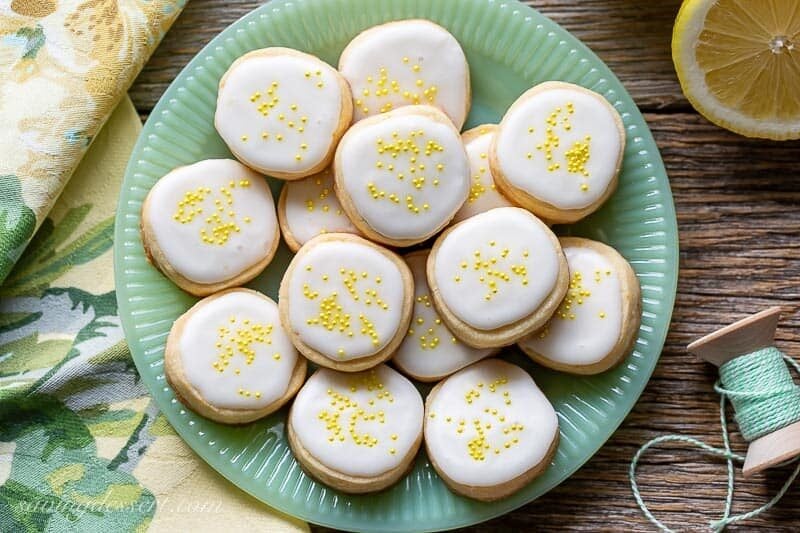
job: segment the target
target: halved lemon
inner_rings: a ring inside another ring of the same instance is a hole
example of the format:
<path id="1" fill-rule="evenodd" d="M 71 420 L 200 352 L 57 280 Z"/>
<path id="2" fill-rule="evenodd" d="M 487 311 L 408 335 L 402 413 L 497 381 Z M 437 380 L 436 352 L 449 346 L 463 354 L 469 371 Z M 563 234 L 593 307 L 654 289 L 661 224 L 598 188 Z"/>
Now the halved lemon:
<path id="1" fill-rule="evenodd" d="M 673 31 L 672 56 L 683 92 L 697 110 L 715 124 L 746 136 L 780 140 L 800 138 L 800 0 L 686 0 L 681 7 Z"/>

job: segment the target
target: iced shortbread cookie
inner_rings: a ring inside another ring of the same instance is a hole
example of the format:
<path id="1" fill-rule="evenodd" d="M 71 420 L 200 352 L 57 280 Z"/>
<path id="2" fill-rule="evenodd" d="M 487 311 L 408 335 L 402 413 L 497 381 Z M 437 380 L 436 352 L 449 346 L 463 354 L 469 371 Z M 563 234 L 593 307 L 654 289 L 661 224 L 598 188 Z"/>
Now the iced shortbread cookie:
<path id="1" fill-rule="evenodd" d="M 458 132 L 444 114 L 431 106 L 407 106 L 391 112 L 365 119 L 355 124 L 345 135 L 338 146 L 335 158 L 335 184 L 338 197 L 350 219 L 368 238 L 387 244 L 398 246 L 408 246 L 426 240 L 447 225 L 466 199 L 469 191 L 469 171 L 467 157 Z"/>
<path id="2" fill-rule="evenodd" d="M 404 257 L 413 275 L 415 300 L 411 323 L 405 338 L 392 359 L 395 365 L 404 373 L 420 381 L 436 381 L 491 354 L 495 350 L 473 348 L 458 340 L 442 321 L 433 304 L 426 276 L 426 264 L 429 250 L 421 250 L 410 253 Z"/>
<path id="3" fill-rule="evenodd" d="M 569 223 L 577 221 L 598 209 L 616 189 L 625 145 L 625 133 L 620 115 L 602 96 L 579 86 L 561 82 L 547 82 L 536 86 L 524 93 L 508 110 L 502 120 L 492 145 L 490 155 L 492 171 L 498 188 L 513 202 L 530 210 L 539 216 L 555 223 Z"/>
<path id="4" fill-rule="evenodd" d="M 291 250 L 295 253 L 305 242 L 318 235 L 328 233 L 359 233 L 344 212 L 334 192 L 332 169 L 327 169 L 320 173 L 300 180 L 287 182 L 282 189 L 278 205 L 278 218 L 284 239 Z"/>
<path id="5" fill-rule="evenodd" d="M 436 386 L 427 397 L 425 408 L 424 438 L 428 455 L 437 472 L 451 490 L 464 496 L 485 501 L 491 501 L 507 497 L 525 486 L 548 467 L 557 448 L 559 437 L 558 418 L 553 407 L 528 374 L 521 368 L 498 359 L 490 359 L 470 366 L 451 376 Z"/>
<path id="6" fill-rule="evenodd" d="M 252 421 L 272 413 L 293 397 L 302 384 L 306 374 L 306 360 L 300 357 L 280 323 L 278 309 L 274 301 L 260 293 L 247 289 L 231 289 L 201 300 L 174 322 L 169 335 L 165 351 L 165 373 L 168 381 L 181 401 L 201 415 L 219 422 L 236 424 Z"/>
<path id="7" fill-rule="evenodd" d="M 185 291 L 198 296 L 204 296 L 226 288 L 241 285 L 258 275 L 272 260 L 280 239 L 273 198 L 264 178 L 236 161 L 224 158 L 203 161 L 175 169 L 159 180 L 148 193 L 142 208 L 141 228 L 143 245 L 149 259 L 165 275 Z"/>
<path id="8" fill-rule="evenodd" d="M 453 223 L 459 222 L 479 213 L 498 207 L 509 207 L 514 205 L 500 193 L 497 189 L 493 179 L 489 162 L 489 150 L 498 126 L 491 124 L 485 124 L 466 131 L 461 135 L 469 161 L 470 169 L 470 191 L 466 201 L 453 219 Z"/>
<path id="9" fill-rule="evenodd" d="M 413 305 L 413 279 L 407 266 L 399 256 L 358 236 L 340 233 L 320 235 L 306 243 L 295 256 L 286 271 L 281 283 L 279 302 L 282 322 L 300 352 L 318 365 L 344 371 L 353 372 L 370 368 L 389 358 L 399 345 L 407 331 Z"/>
<path id="10" fill-rule="evenodd" d="M 352 103 L 347 83 L 337 71 L 316 57 L 294 50 L 276 47 L 252 51 L 236 60 L 220 81 L 215 118 L 216 129 L 225 142 L 238 159 L 258 171 L 283 179 L 296 179 L 322 171 L 330 162 L 339 139 L 349 125 L 352 117 Z"/>
<path id="11" fill-rule="evenodd" d="M 462 126 L 470 108 L 470 88 L 469 69 L 464 53 L 455 38 L 443 28 L 427 20 L 406 20 L 380 25 L 366 30 L 354 38 L 342 52 L 339 63 L 339 70 L 349 83 L 352 90 L 355 120 L 395 109 L 401 106 L 423 104 L 435 106 L 445 112 L 459 130 Z"/>
<path id="12" fill-rule="evenodd" d="M 541 330 L 519 341 L 520 348 L 539 364 L 558 370 L 580 374 L 594 374 L 602 372 L 621 362 L 632 350 L 640 324 L 641 316 L 640 287 L 634 271 L 625 259 L 614 249 L 602 243 L 581 238 L 565 237 L 560 240 L 569 265 L 570 275 L 570 285 L 565 298 L 549 323 Z"/>
<path id="13" fill-rule="evenodd" d="M 412 383 L 395 371 L 383 364 L 372 369 L 358 373 L 344 373 L 322 368 L 312 375 L 297 395 L 289 415 L 287 427 L 288 439 L 293 453 L 305 471 L 327 485 L 347 493 L 362 493 L 378 491 L 395 483 L 410 469 L 422 439 L 423 403 L 419 393 Z"/>
<path id="14" fill-rule="evenodd" d="M 506 207 L 491 210 L 474 216 L 448 229 L 437 238 L 427 262 L 427 275 L 434 302 L 443 320 L 459 339 L 472 346 L 483 348 L 507 345 L 540 328 L 551 316 L 565 295 L 568 283 L 567 264 L 557 238 L 544 223 L 523 208 Z"/>

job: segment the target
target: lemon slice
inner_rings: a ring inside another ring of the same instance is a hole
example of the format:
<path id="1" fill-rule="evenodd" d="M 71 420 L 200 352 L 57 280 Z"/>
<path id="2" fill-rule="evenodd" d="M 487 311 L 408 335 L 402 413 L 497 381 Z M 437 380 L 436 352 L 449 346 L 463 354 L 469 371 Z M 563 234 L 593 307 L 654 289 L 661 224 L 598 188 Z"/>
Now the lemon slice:
<path id="1" fill-rule="evenodd" d="M 747 136 L 780 140 L 800 138 L 800 0 L 686 0 L 682 5 L 675 24 L 672 43 L 672 56 L 683 92 L 694 107 L 709 120 L 722 127 Z"/>

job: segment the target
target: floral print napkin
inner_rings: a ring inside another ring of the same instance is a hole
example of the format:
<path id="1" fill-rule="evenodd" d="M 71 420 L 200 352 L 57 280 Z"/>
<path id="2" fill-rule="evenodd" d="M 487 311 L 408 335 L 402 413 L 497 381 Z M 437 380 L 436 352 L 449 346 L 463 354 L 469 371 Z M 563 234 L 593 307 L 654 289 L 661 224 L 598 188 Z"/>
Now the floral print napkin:
<path id="1" fill-rule="evenodd" d="M 232 527 L 274 532 L 308 532 L 308 525 L 280 514 L 231 485 L 194 454 L 168 424 L 138 377 L 120 324 L 114 287 L 112 248 L 115 210 L 124 170 L 142 124 L 125 91 L 180 10 L 183 0 L 0 0 L 0 532 L 80 531 L 93 532 L 223 531 Z"/>
<path id="2" fill-rule="evenodd" d="M 141 382 L 131 358 L 118 316 L 112 265 L 112 244 L 115 210 L 123 173 L 142 123 L 127 96 L 102 129 L 57 202 L 0 289 L 0 532 L 78 531 L 95 532 L 222 531 L 231 527 L 278 533 L 309 531 L 307 525 L 278 513 L 233 486 L 202 461 L 171 428 Z"/>
<path id="3" fill-rule="evenodd" d="M 0 3 L 0 283 L 6 277 L 36 230 L 41 225 L 93 139 L 180 11 L 185 0 L 5 0 Z"/>

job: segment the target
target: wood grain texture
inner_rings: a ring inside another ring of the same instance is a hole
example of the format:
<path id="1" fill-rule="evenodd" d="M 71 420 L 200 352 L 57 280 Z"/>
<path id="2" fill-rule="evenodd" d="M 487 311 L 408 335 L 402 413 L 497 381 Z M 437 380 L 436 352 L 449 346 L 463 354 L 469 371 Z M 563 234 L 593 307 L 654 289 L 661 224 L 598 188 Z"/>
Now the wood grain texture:
<path id="1" fill-rule="evenodd" d="M 653 531 L 634 503 L 627 478 L 630 459 L 642 443 L 663 433 L 681 433 L 719 446 L 718 397 L 712 390 L 717 370 L 685 352 L 687 343 L 735 320 L 772 305 L 782 305 L 787 310 L 777 332 L 777 346 L 800 359 L 800 142 L 777 143 L 743 138 L 709 124 L 689 107 L 679 88 L 670 60 L 670 33 L 680 0 L 637 2 L 630 0 L 535 0 L 530 3 L 584 41 L 612 68 L 642 109 L 659 146 L 669 174 L 677 209 L 681 248 L 678 293 L 671 329 L 658 368 L 636 407 L 606 445 L 570 479 L 540 499 L 501 518 L 464 530 L 473 533 L 501 531 Z M 638 481 L 652 510 L 670 526 L 698 531 L 721 514 L 725 491 L 725 464 L 673 446 L 666 446 L 645 456 Z M 261 3 L 254 1 L 191 0 L 132 88 L 130 96 L 145 117 L 176 74 L 201 47 L 226 26 Z M 730 530 L 797 531 L 800 527 L 800 481 L 774 510 Z M 747 481 L 738 478 L 734 511 L 746 511 L 764 503 L 777 491 L 789 471 L 781 468 Z M 743 452 L 745 445 L 737 433 L 733 436 L 735 448 Z"/>

